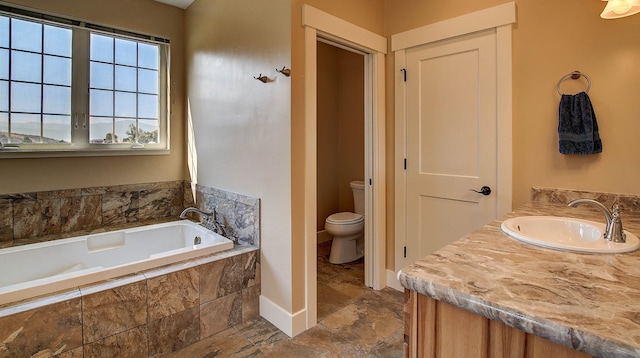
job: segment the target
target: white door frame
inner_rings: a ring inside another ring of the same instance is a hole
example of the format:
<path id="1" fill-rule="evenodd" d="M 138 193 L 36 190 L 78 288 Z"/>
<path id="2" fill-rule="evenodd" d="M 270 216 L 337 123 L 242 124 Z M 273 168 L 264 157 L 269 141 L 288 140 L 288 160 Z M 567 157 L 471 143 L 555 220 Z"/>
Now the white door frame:
<path id="1" fill-rule="evenodd" d="M 317 323 L 317 113 L 317 40 L 319 36 L 365 53 L 365 130 L 371 142 L 365 142 L 365 192 L 367 204 L 367 218 L 365 222 L 373 244 L 366 247 L 365 278 L 375 290 L 386 287 L 385 254 L 385 233 L 386 227 L 385 204 L 385 116 L 384 57 L 387 51 L 387 40 L 383 37 L 305 4 L 303 8 L 303 25 L 305 29 L 305 276 L 306 329 L 311 328 Z M 374 185 L 368 185 L 370 179 Z"/>
<path id="2" fill-rule="evenodd" d="M 406 87 L 401 70 L 405 68 L 406 49 L 427 44 L 492 28 L 496 28 L 497 96 L 497 161 L 498 165 L 497 178 L 497 211 L 498 217 L 511 211 L 512 199 L 512 24 L 516 22 L 516 5 L 514 1 L 415 29 L 393 35 L 391 41 L 391 48 L 395 53 L 395 180 L 395 273 L 411 263 L 406 261 L 404 252 L 407 244 L 406 231 L 406 173 L 404 167 L 404 161 L 406 157 Z"/>

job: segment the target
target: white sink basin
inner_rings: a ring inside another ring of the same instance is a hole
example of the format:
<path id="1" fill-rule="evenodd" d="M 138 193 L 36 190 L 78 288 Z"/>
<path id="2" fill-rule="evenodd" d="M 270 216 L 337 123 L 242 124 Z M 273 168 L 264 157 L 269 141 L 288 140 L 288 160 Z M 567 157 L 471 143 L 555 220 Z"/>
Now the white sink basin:
<path id="1" fill-rule="evenodd" d="M 638 237 L 625 230 L 626 238 L 626 243 L 614 243 L 603 238 L 605 227 L 604 223 L 563 217 L 545 216 L 523 216 L 505 220 L 500 227 L 509 236 L 522 242 L 553 249 L 563 250 L 587 253 L 623 253 L 637 250 L 640 246 L 640 241 Z"/>

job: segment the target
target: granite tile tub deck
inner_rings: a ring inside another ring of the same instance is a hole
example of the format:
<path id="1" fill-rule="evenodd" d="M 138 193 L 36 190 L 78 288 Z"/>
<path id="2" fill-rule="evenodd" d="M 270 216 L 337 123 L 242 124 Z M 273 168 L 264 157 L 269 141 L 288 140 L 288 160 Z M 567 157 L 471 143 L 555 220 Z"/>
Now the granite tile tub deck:
<path id="1" fill-rule="evenodd" d="M 604 217 L 600 212 L 585 206 L 573 208 L 564 205 L 569 196 L 556 194 L 542 196 L 548 199 L 528 204 L 466 236 L 403 269 L 400 275 L 400 282 L 406 288 L 555 342 L 597 357 L 640 357 L 640 252 L 621 254 L 584 254 L 548 249 L 522 243 L 507 236 L 501 231 L 500 223 L 509 217 L 535 215 L 546 215 L 574 217 L 603 223 Z M 640 235 L 640 218 L 631 198 L 623 198 L 627 206 L 622 215 L 625 230 Z"/>

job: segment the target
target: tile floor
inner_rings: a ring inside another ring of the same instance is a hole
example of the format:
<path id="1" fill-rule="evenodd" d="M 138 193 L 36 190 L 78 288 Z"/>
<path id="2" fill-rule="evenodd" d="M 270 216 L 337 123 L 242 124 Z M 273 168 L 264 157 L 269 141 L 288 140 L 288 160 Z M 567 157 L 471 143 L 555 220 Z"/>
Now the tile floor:
<path id="1" fill-rule="evenodd" d="M 318 325 L 293 338 L 289 337 L 263 318 L 259 317 L 253 320 L 226 330 L 175 353 L 170 357 L 199 358 L 226 357 L 300 357 L 304 358 L 319 357 L 402 357 L 403 323 L 403 294 L 391 288 L 375 291 L 363 285 L 364 267 L 363 260 L 341 265 L 334 265 L 327 262 L 330 242 L 319 245 L 318 252 Z"/>

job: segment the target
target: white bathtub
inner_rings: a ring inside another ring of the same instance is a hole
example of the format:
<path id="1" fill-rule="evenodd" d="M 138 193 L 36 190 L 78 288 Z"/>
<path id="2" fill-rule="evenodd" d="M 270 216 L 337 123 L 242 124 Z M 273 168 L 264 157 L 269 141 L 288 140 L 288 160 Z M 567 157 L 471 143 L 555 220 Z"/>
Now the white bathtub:
<path id="1" fill-rule="evenodd" d="M 233 248 L 233 242 L 188 220 L 178 221 L 89 235 L 15 247 L 0 250 L 0 304 L 8 303 L 133 273 Z M 200 243 L 196 243 L 196 237 L 200 237 Z"/>

